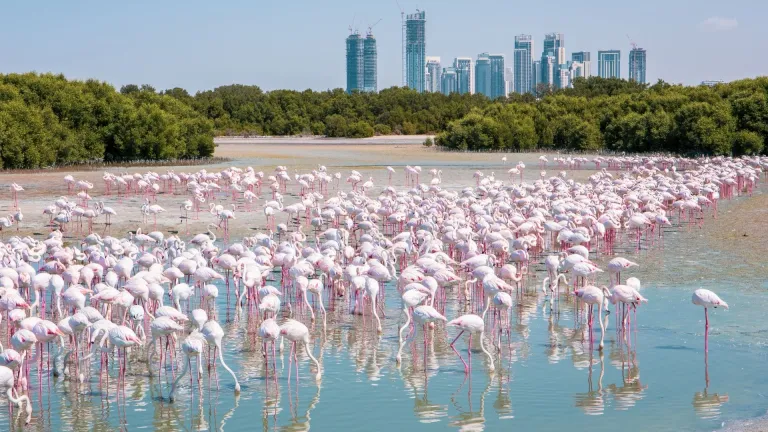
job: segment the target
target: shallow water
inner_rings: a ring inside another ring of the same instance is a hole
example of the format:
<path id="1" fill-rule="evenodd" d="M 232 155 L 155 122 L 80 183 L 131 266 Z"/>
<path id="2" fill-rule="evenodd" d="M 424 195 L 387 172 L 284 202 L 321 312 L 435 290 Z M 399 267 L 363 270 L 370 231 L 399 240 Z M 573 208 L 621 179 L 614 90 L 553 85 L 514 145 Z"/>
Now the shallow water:
<path id="1" fill-rule="evenodd" d="M 288 344 L 278 363 L 278 382 L 265 378 L 257 321 L 227 308 L 226 289 L 221 285 L 217 311 L 225 329 L 224 358 L 241 380 L 242 394 L 234 397 L 232 378 L 219 366 L 220 390 L 205 372 L 202 392 L 185 377 L 174 404 L 167 401 L 172 371 L 149 377 L 143 351 L 132 352 L 124 400 L 116 401 L 116 370 L 112 370 L 109 384 L 99 389 L 98 368 L 94 365 L 90 382 L 82 385 L 47 377 L 39 384 L 34 366 L 31 381 L 34 415 L 30 430 L 113 430 L 117 428 L 157 430 L 330 430 L 454 429 L 467 430 L 564 430 L 714 430 L 729 421 L 763 415 L 768 407 L 766 369 L 767 302 L 760 255 L 737 254 L 730 243 L 715 249 L 706 237 L 711 220 L 706 220 L 703 229 L 679 227 L 664 232 L 664 245 L 637 252 L 631 246 L 617 252 L 641 265 L 621 277 L 638 276 L 649 303 L 639 308 L 637 315 L 639 325 L 628 346 L 616 338 L 613 314 L 609 318 L 604 355 L 590 349 L 585 325 L 574 320 L 575 305 L 563 294 L 559 313 L 551 314 L 543 296 L 532 291 L 541 284 L 541 264 L 526 285 L 531 291 L 512 310 L 510 344 L 504 344 L 495 372 L 491 375 L 475 338 L 471 375 L 465 379 L 462 363 L 447 345 L 458 333 L 439 324 L 429 345 L 425 373 L 421 330 L 404 350 L 402 367 L 396 367 L 397 327 L 404 321 L 393 284 L 386 285 L 386 315 L 383 335 L 377 336 L 368 317 L 351 316 L 345 304 L 337 303 L 323 327 L 321 320 L 311 327 L 311 349 L 322 365 L 323 379 L 317 384 L 304 351 L 300 352 L 299 383 L 288 383 Z M 472 174 L 482 157 L 494 161 L 498 156 L 439 154 L 431 165 L 442 167 L 446 187 L 473 183 Z M 714 290 L 730 304 L 730 311 L 710 310 L 709 356 L 703 353 L 704 312 L 690 303 L 691 292 L 700 286 Z M 344 153 L 324 154 L 325 160 L 350 157 L 366 176 L 380 153 L 348 155 Z M 290 165 L 296 159 L 283 153 L 262 159 L 244 159 L 238 166 L 260 163 Z M 428 156 L 420 153 L 411 160 L 405 155 L 394 156 L 380 166 L 403 162 L 429 166 Z M 0 410 L 0 430 L 19 428 L 21 423 L 9 423 L 7 410 Z M 448 319 L 469 311 L 457 310 L 456 303 L 449 300 Z M 455 345 L 466 359 L 466 338 Z M 386 181 L 382 170 L 377 170 L 377 181 Z M 729 204 L 723 202 L 720 212 L 727 212 Z M 498 172 L 507 170 L 499 163 Z"/>

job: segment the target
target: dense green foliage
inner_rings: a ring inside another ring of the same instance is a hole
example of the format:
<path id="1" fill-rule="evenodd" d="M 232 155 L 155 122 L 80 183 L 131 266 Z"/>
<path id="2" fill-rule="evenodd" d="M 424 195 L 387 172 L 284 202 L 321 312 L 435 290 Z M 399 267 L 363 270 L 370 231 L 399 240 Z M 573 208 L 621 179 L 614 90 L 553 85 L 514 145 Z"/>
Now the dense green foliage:
<path id="1" fill-rule="evenodd" d="M 575 151 L 606 150 L 624 152 L 668 152 L 690 155 L 706 154 L 725 155 L 757 154 L 766 151 L 764 144 L 768 136 L 768 76 L 707 87 L 688 87 L 661 82 L 648 86 L 622 80 L 594 78 L 576 80 L 572 89 L 552 92 L 545 88 L 538 89 L 538 99 L 530 95 L 514 95 L 508 99 L 473 109 L 469 114 L 458 120 L 450 122 L 445 130 L 437 136 L 436 144 L 448 149 L 513 151 L 551 148 Z"/>
<path id="2" fill-rule="evenodd" d="M 285 90 L 265 92 L 256 86 L 230 85 L 199 93 L 192 97 L 179 88 L 163 92 L 190 104 L 198 111 L 214 121 L 216 130 L 223 135 L 240 134 L 263 135 L 325 135 L 331 137 L 368 137 L 372 135 L 434 133 L 445 130 L 449 122 L 459 119 L 469 113 L 472 108 L 484 108 L 492 103 L 481 95 L 445 95 L 438 93 L 419 94 L 415 91 L 403 88 L 389 88 L 377 93 L 360 93 L 348 94 L 341 89 L 319 92 L 308 90 L 301 92 Z"/>
<path id="3" fill-rule="evenodd" d="M 150 87 L 128 89 L 121 94 L 108 84 L 94 80 L 82 81 L 68 80 L 61 75 L 27 73 L 0 75 L 0 168 L 33 168 L 92 161 L 150 160 L 207 157 L 213 154 L 213 123 L 186 104 L 173 97 L 158 94 Z"/>
<path id="4" fill-rule="evenodd" d="M 266 92 L 256 86 L 230 85 L 191 95 L 181 87 L 158 92 L 150 86 L 125 85 L 119 92 L 104 82 L 67 80 L 61 75 L 31 73 L 0 75 L 0 168 L 30 168 L 100 160 L 109 161 L 150 160 L 205 157 L 213 154 L 213 134 L 288 135 L 308 134 L 335 137 L 364 137 L 393 134 L 438 133 L 434 144 L 448 149 L 506 151 L 554 149 L 577 151 L 671 152 L 682 154 L 751 154 L 764 152 L 768 133 L 768 76 L 709 87 L 687 87 L 660 82 L 651 86 L 620 80 L 595 78 L 575 80 L 573 88 L 554 92 L 545 87 L 538 88 L 537 95 L 515 95 L 494 101 L 480 95 L 420 93 L 404 88 L 390 88 L 377 93 L 348 93 L 340 89 L 319 92 L 282 90 Z"/>

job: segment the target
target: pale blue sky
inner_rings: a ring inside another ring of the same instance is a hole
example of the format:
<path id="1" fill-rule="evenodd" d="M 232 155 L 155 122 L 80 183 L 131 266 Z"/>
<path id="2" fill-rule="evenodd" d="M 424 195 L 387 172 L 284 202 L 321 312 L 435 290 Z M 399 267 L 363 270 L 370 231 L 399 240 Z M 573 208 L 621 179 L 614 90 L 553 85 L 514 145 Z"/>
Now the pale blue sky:
<path id="1" fill-rule="evenodd" d="M 31 71 L 63 73 L 71 78 L 95 78 L 119 85 L 148 83 L 160 89 L 178 86 L 194 91 L 232 83 L 255 84 L 269 90 L 281 88 L 322 90 L 345 86 L 345 39 L 353 19 L 361 32 L 380 18 L 384 19 L 373 29 L 378 41 L 379 89 L 401 84 L 400 14 L 395 0 L 359 1 L 344 0 L 138 1 L 17 1 L 2 6 L 3 24 L 0 29 L 0 73 Z M 540 57 L 544 33 L 564 32 L 568 59 L 571 52 L 585 50 L 593 52 L 593 73 L 597 73 L 596 52 L 600 49 L 622 49 L 622 77 L 627 77 L 628 34 L 648 52 L 648 78 L 693 85 L 703 80 L 729 80 L 768 74 L 768 28 L 764 21 L 768 14 L 768 2 L 761 0 L 666 0 L 628 1 L 586 0 L 510 1 L 494 0 L 400 0 L 407 14 L 419 7 L 427 12 L 427 54 L 441 57 L 444 67 L 456 56 L 475 56 L 484 51 L 505 54 L 510 67 L 515 34 L 529 33 L 535 37 L 536 57 Z"/>

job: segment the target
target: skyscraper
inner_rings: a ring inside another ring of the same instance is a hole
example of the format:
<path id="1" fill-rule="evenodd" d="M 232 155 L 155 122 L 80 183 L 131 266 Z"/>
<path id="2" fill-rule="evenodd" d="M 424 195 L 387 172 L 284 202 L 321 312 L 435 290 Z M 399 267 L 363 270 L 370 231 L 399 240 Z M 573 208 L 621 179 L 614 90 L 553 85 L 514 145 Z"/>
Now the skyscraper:
<path id="1" fill-rule="evenodd" d="M 598 51 L 598 75 L 602 78 L 621 78 L 620 67 L 621 62 L 620 55 L 620 50 L 607 50 L 605 51 Z"/>
<path id="2" fill-rule="evenodd" d="M 376 40 L 372 33 L 369 31 L 363 43 L 363 90 L 367 92 L 377 92 L 377 49 Z"/>
<path id="3" fill-rule="evenodd" d="M 533 68 L 532 62 L 534 49 L 534 43 L 531 35 L 522 34 L 515 37 L 514 64 L 514 91 L 520 94 L 530 92 L 534 89 L 532 78 Z"/>
<path id="4" fill-rule="evenodd" d="M 541 82 L 541 61 L 538 60 L 533 62 L 532 68 L 531 79 L 531 92 L 535 94 L 537 91 L 538 86 Z"/>
<path id="5" fill-rule="evenodd" d="M 629 61 L 629 80 L 641 83 L 646 83 L 646 50 L 641 48 L 634 47 L 630 52 Z"/>
<path id="6" fill-rule="evenodd" d="M 576 52 L 572 53 L 572 61 L 577 62 L 581 64 L 583 68 L 583 75 L 580 76 L 588 79 L 591 75 L 591 52 Z"/>
<path id="7" fill-rule="evenodd" d="M 454 63 L 453 66 L 456 72 L 457 86 L 456 91 L 461 94 L 469 93 L 474 95 L 475 89 L 475 70 L 471 58 L 467 57 L 459 57 L 454 59 Z"/>
<path id="8" fill-rule="evenodd" d="M 556 61 L 554 56 L 550 54 L 543 57 L 540 63 L 540 75 L 539 84 L 545 84 L 552 89 L 555 89 L 556 78 L 559 82 L 559 69 L 556 65 Z"/>
<path id="9" fill-rule="evenodd" d="M 426 68 L 427 80 L 426 84 L 425 91 L 432 92 L 441 92 L 441 62 L 440 57 L 426 57 Z"/>
<path id="10" fill-rule="evenodd" d="M 443 94 L 447 95 L 458 92 L 457 85 L 457 70 L 453 67 L 443 68 L 442 74 L 441 85 L 441 90 Z"/>
<path id="11" fill-rule="evenodd" d="M 421 11 L 417 10 L 417 12 L 406 16 L 406 86 L 423 93 L 425 84 L 426 48 L 426 34 L 425 30 L 426 22 L 425 11 Z"/>
<path id="12" fill-rule="evenodd" d="M 348 36 L 346 40 L 346 67 L 347 81 L 346 90 L 349 94 L 356 90 L 362 92 L 364 85 L 364 64 L 363 60 L 364 54 L 364 46 L 363 39 L 357 31 Z"/>
<path id="13" fill-rule="evenodd" d="M 570 79 L 570 71 L 566 65 L 561 65 L 557 72 L 558 80 L 562 88 L 568 88 L 571 86 Z"/>
<path id="14" fill-rule="evenodd" d="M 569 76 L 570 86 L 573 87 L 573 80 L 577 78 L 585 78 L 585 68 L 583 63 L 574 61 L 568 63 Z"/>
<path id="15" fill-rule="evenodd" d="M 505 95 L 508 95 L 514 91 L 513 86 L 514 88 L 514 78 L 513 69 L 510 67 L 505 67 L 504 77 L 505 81 Z"/>
<path id="16" fill-rule="evenodd" d="M 491 63 L 488 53 L 483 53 L 478 55 L 475 65 L 475 89 L 478 94 L 482 94 L 490 98 L 491 96 Z"/>
<path id="17" fill-rule="evenodd" d="M 489 98 L 494 99 L 507 96 L 506 91 L 505 66 L 504 67 L 505 61 L 504 55 L 500 54 L 494 54 L 489 56 L 490 66 L 490 89 Z"/>
<path id="18" fill-rule="evenodd" d="M 565 64 L 565 58 L 564 35 L 561 33 L 550 33 L 545 36 L 543 47 L 542 60 L 542 65 L 546 64 L 546 57 L 550 55 L 553 56 L 553 71 L 559 70 L 559 65 Z M 555 73 L 551 85 L 555 88 L 560 88 L 559 79 L 559 73 Z"/>

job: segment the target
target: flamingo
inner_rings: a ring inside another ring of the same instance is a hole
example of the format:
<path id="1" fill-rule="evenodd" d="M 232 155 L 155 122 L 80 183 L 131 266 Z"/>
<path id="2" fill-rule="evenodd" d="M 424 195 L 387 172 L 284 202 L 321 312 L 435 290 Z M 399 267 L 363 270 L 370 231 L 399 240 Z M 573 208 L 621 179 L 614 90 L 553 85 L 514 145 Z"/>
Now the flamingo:
<path id="1" fill-rule="evenodd" d="M 711 291 L 706 289 L 702 288 L 695 290 L 692 296 L 692 304 L 703 307 L 705 312 L 705 330 L 704 343 L 705 347 L 704 350 L 706 354 L 708 351 L 708 333 L 709 327 L 708 312 L 708 308 L 714 308 L 721 307 L 728 309 L 729 307 L 727 303 L 721 299 L 718 295 Z"/>
<path id="2" fill-rule="evenodd" d="M 235 382 L 234 389 L 235 394 L 240 393 L 241 388 L 236 376 L 234 373 L 225 362 L 223 357 L 222 342 L 224 336 L 224 332 L 221 326 L 214 319 L 206 322 L 202 329 L 201 333 L 207 342 L 215 346 L 214 351 L 215 349 L 214 356 L 218 351 L 218 357 L 223 366 L 230 374 Z"/>
<path id="3" fill-rule="evenodd" d="M 482 318 L 474 314 L 467 314 L 450 321 L 446 325 L 460 328 L 462 330 L 450 344 L 451 349 L 452 348 L 464 365 L 465 374 L 469 374 L 471 370 L 471 344 L 473 335 L 479 333 L 480 343 L 481 349 L 486 355 L 490 364 L 489 370 L 494 372 L 494 362 L 493 358 L 483 345 L 485 324 Z M 459 338 L 465 331 L 469 333 L 467 353 L 468 353 L 468 362 L 464 361 L 459 352 L 455 349 L 454 345 Z"/>
<path id="4" fill-rule="evenodd" d="M 311 360 L 315 364 L 317 371 L 315 379 L 320 381 L 321 377 L 320 364 L 309 349 L 309 329 L 302 323 L 292 319 L 287 319 L 280 327 L 280 334 L 287 339 L 292 342 L 291 352 L 289 355 L 289 379 L 290 381 L 291 360 L 296 363 L 296 379 L 298 382 L 298 370 L 297 343 L 301 341 L 304 345 L 306 353 Z"/>

